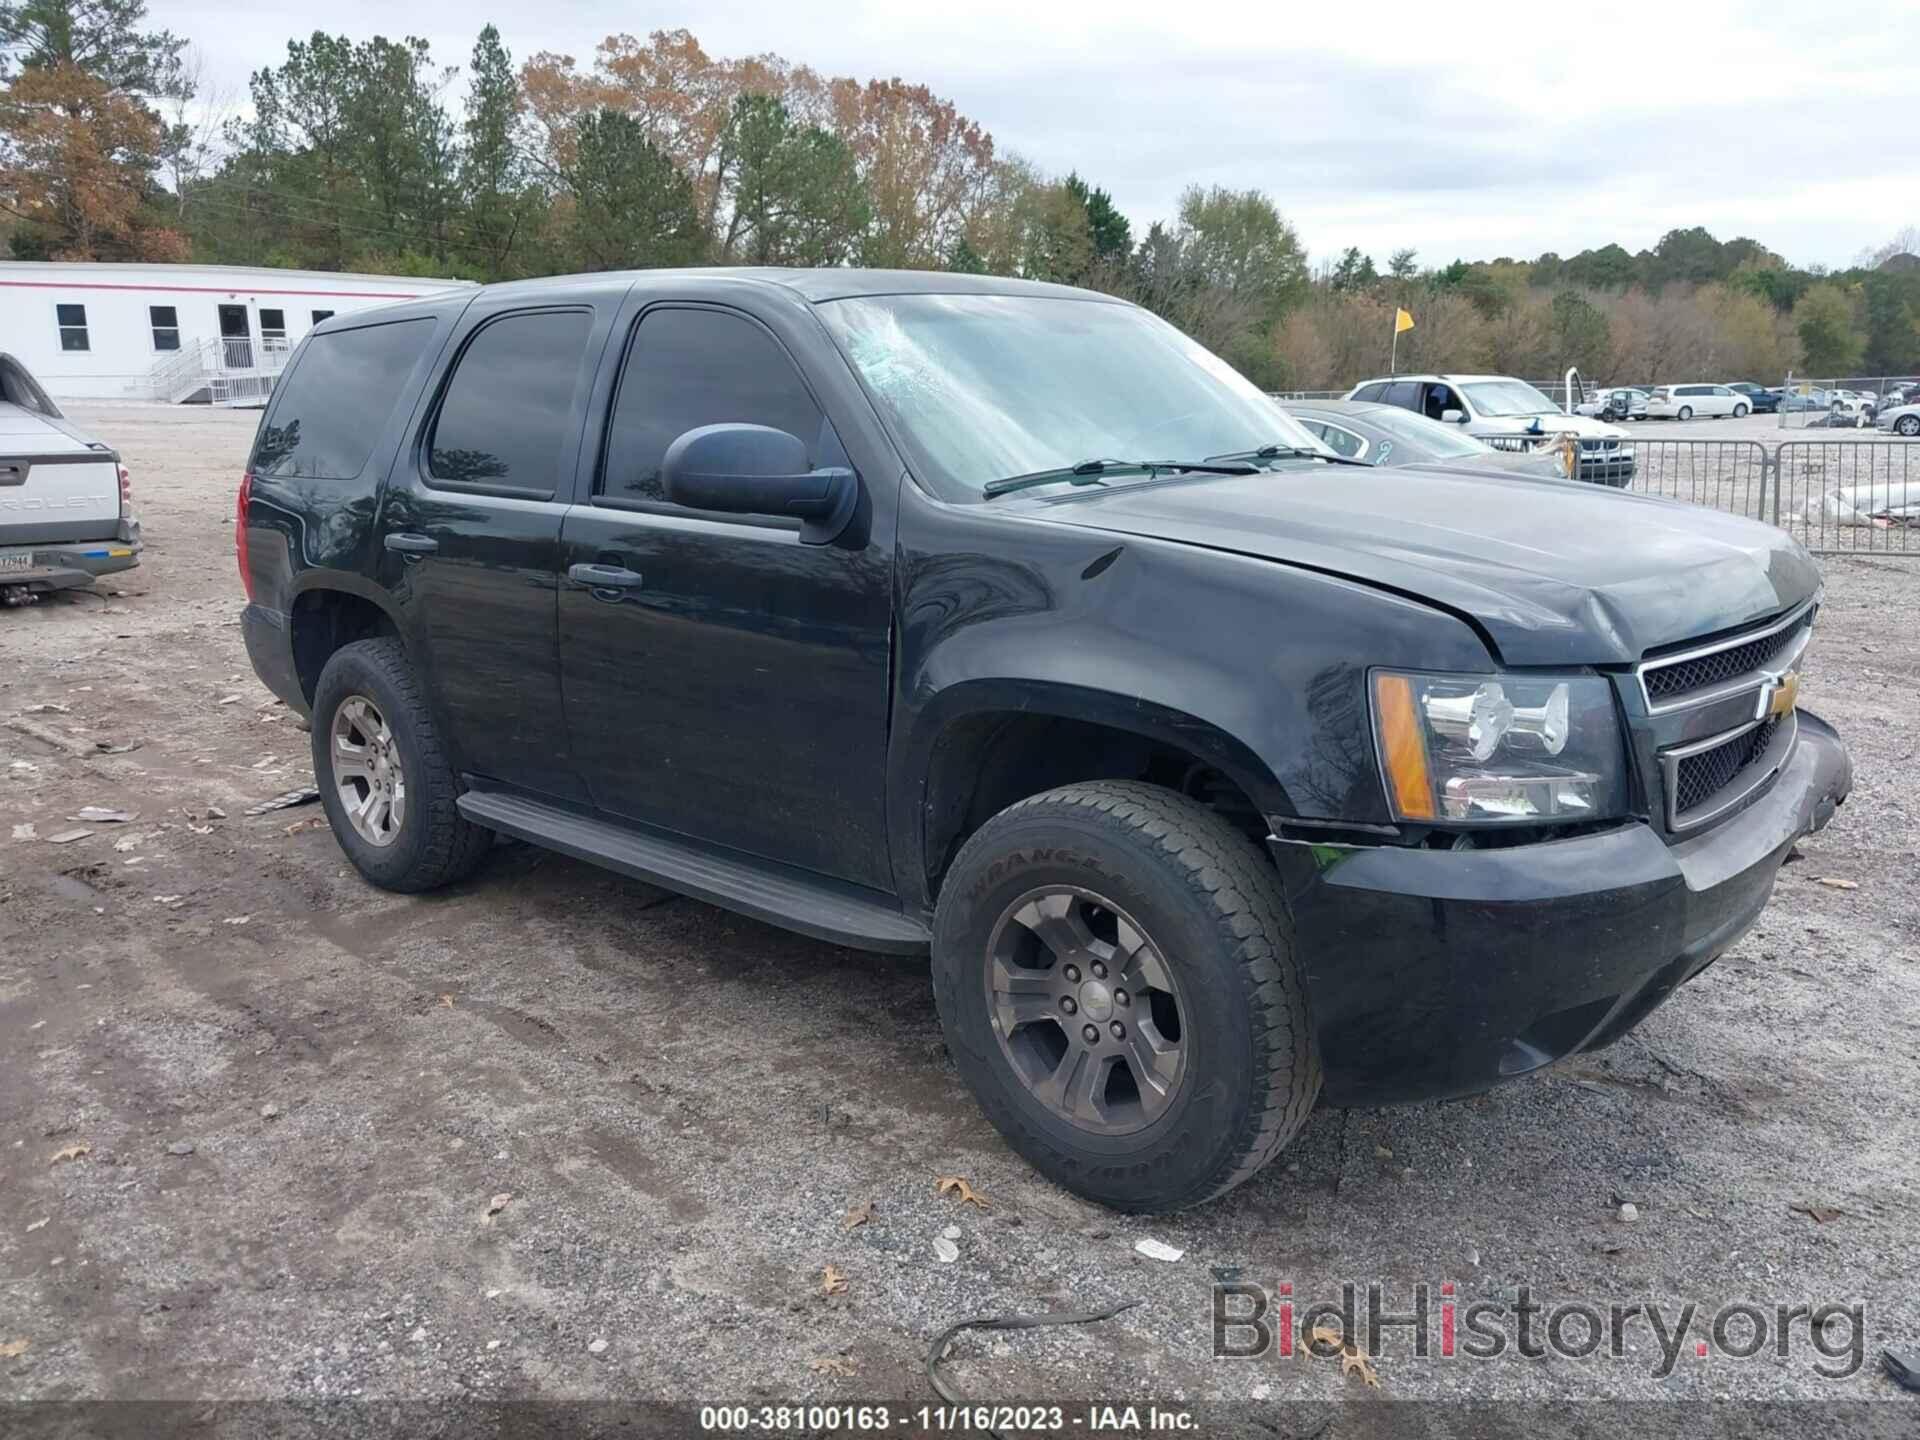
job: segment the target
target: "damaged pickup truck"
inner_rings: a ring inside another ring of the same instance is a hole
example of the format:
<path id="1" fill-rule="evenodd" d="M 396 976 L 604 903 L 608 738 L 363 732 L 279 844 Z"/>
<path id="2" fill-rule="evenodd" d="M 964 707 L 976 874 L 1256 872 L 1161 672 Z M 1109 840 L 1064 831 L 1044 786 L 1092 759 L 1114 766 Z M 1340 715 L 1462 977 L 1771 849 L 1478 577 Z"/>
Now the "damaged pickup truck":
<path id="1" fill-rule="evenodd" d="M 1135 1211 L 1194 1205 L 1250 1177 L 1294 1136 L 1317 1101 L 1360 1106 L 1469 1093 L 1615 1040 L 1733 944 L 1762 910 L 1793 841 L 1827 823 L 1852 782 L 1841 740 L 1797 702 L 1821 581 L 1804 548 L 1766 525 L 1672 502 L 1504 475 L 1345 464 L 1224 363 L 1143 310 L 1100 294 L 993 278 L 833 269 L 610 273 L 455 292 L 325 322 L 303 342 L 263 419 L 238 509 L 246 643 L 265 683 L 311 717 L 316 778 L 339 845 L 371 882 L 417 892 L 469 875 L 504 833 L 841 945 L 930 956 L 937 1007 L 956 1069 L 1011 1145 L 1043 1173 L 1087 1198 Z"/>

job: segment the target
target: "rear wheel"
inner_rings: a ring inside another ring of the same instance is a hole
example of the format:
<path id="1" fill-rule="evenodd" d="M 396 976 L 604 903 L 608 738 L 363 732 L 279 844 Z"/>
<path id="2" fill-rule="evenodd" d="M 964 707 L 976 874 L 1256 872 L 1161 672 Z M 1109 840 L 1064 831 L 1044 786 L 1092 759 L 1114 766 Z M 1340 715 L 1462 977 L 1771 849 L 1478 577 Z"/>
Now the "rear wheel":
<path id="1" fill-rule="evenodd" d="M 1045 1176 L 1083 1196 L 1127 1211 L 1164 1211 L 1200 1203 L 1249 1178 L 1298 1131 L 1317 1097 L 1321 1076 L 1278 877 L 1250 841 L 1213 812 L 1174 792 L 1128 781 L 1070 785 L 1021 802 L 988 821 L 965 845 L 942 886 L 933 949 L 936 998 L 949 1050 L 989 1118 L 1018 1152 Z"/>
<path id="2" fill-rule="evenodd" d="M 1896 432 L 1903 437 L 1912 438 L 1920 435 L 1920 416 L 1910 416 L 1901 417 L 1895 424 Z"/>
<path id="3" fill-rule="evenodd" d="M 482 861 L 493 834 L 463 819 L 455 808 L 460 785 L 439 740 L 425 698 L 398 639 L 378 638 L 346 644 L 329 658 L 316 686 L 311 733 L 315 782 L 336 839 L 362 876 L 384 888 L 408 893 L 434 889 L 466 876 Z"/>

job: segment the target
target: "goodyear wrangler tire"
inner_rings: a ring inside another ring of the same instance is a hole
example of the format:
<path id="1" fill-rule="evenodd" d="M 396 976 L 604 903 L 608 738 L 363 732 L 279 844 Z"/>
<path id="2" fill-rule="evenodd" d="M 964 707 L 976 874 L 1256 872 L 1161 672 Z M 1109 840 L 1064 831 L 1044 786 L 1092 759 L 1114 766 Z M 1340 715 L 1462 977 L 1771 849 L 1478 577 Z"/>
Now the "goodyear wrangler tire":
<path id="1" fill-rule="evenodd" d="M 991 1121 L 1034 1168 L 1071 1191 L 1124 1211 L 1168 1211 L 1203 1202 L 1243 1182 L 1275 1155 L 1305 1123 L 1322 1084 L 1302 978 L 1293 958 L 1291 928 L 1276 874 L 1252 843 L 1217 815 L 1175 792 L 1129 781 L 1072 784 L 1020 802 L 991 819 L 968 840 L 942 884 L 932 949 L 936 999 L 951 1055 Z"/>

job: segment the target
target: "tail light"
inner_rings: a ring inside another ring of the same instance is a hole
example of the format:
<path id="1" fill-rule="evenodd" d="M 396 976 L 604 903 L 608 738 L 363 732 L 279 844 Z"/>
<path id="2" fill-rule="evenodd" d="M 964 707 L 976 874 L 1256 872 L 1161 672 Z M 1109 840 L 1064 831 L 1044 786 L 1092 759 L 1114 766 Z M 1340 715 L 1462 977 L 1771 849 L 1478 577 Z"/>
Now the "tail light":
<path id="1" fill-rule="evenodd" d="M 119 492 L 120 515 L 123 520 L 129 518 L 132 513 L 130 472 L 124 464 L 119 464 L 117 468 Z"/>
<path id="2" fill-rule="evenodd" d="M 235 522 L 235 537 L 237 565 L 247 599 L 251 602 L 254 594 L 248 543 L 248 513 L 253 477 L 250 472 L 244 475 L 238 492 Z"/>

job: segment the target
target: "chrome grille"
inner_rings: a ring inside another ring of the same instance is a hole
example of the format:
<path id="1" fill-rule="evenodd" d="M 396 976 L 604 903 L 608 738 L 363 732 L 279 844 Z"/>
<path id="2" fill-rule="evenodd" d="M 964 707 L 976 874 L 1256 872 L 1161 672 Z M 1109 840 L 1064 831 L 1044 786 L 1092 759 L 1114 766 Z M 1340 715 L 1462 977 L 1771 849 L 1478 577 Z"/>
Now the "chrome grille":
<path id="1" fill-rule="evenodd" d="M 1709 749 L 1688 756 L 1678 761 L 1675 771 L 1673 811 L 1681 819 L 1716 798 L 1754 764 L 1765 757 L 1782 722 L 1776 717 Z"/>
<path id="2" fill-rule="evenodd" d="M 1750 680 L 1757 688 L 1770 673 L 1792 667 L 1806 643 L 1814 620 L 1818 597 L 1785 616 L 1747 633 L 1694 647 L 1677 654 L 1645 660 L 1637 669 L 1649 710 L 1657 711 L 1713 701 Z"/>

